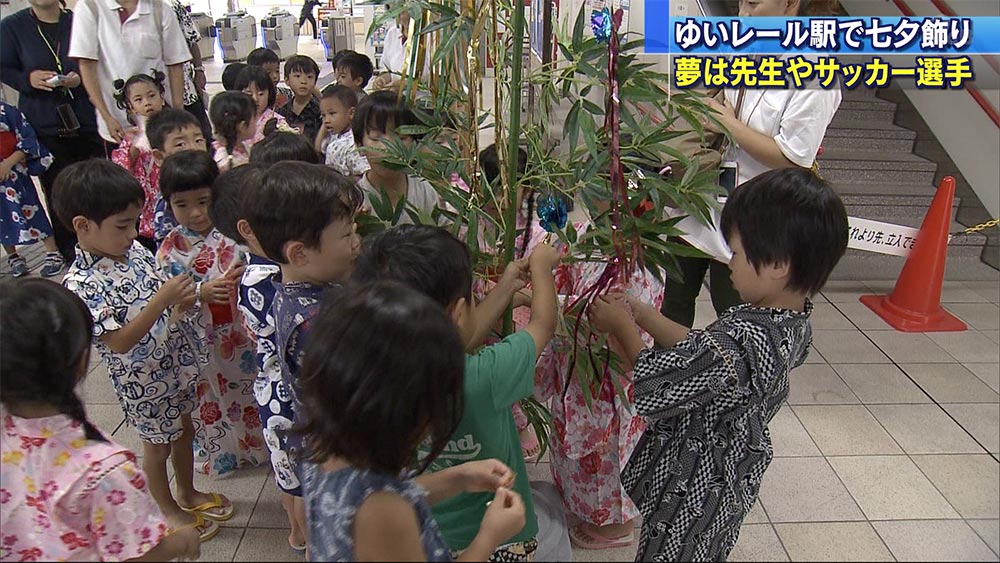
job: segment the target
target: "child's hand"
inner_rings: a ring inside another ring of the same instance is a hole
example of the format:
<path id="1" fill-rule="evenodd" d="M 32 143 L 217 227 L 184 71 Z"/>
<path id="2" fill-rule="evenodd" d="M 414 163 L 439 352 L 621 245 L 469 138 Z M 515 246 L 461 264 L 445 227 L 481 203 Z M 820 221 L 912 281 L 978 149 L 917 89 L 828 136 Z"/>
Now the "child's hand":
<path id="1" fill-rule="evenodd" d="M 486 511 L 480 527 L 481 531 L 488 533 L 495 544 L 500 544 L 519 533 L 525 526 L 525 509 L 521 495 L 507 488 L 498 488 Z"/>
<path id="2" fill-rule="evenodd" d="M 464 492 L 491 492 L 501 488 L 508 488 L 513 485 L 515 474 L 502 462 L 496 459 L 468 462 L 459 466 L 461 487 Z"/>
<path id="3" fill-rule="evenodd" d="M 226 276 L 207 282 L 201 283 L 201 293 L 200 298 L 205 303 L 218 305 L 229 304 L 234 285 L 234 282 Z"/>
<path id="4" fill-rule="evenodd" d="M 529 280 L 528 271 L 528 260 L 526 259 L 511 261 L 506 267 L 498 283 L 498 287 L 508 291 L 512 294 L 515 294 L 524 288 Z"/>
<path id="5" fill-rule="evenodd" d="M 193 303 L 195 296 L 195 283 L 192 277 L 188 273 L 183 273 L 165 282 L 157 292 L 155 297 L 161 299 L 164 309 L 188 301 Z"/>
<path id="6" fill-rule="evenodd" d="M 531 291 L 527 289 L 521 289 L 515 293 L 513 300 L 513 308 L 523 307 L 531 305 L 533 295 Z"/>
<path id="7" fill-rule="evenodd" d="M 536 245 L 528 259 L 529 264 L 532 271 L 538 268 L 549 271 L 553 270 L 559 263 L 561 254 L 550 245 L 546 243 Z"/>
<path id="8" fill-rule="evenodd" d="M 234 282 L 234 285 L 240 281 L 243 274 L 247 266 L 241 262 L 237 262 L 228 269 L 224 275 L 224 278 Z"/>
<path id="9" fill-rule="evenodd" d="M 591 304 L 589 312 L 590 321 L 593 328 L 601 332 L 615 334 L 621 329 L 634 323 L 627 299 L 621 294 L 610 294 L 600 297 Z"/>

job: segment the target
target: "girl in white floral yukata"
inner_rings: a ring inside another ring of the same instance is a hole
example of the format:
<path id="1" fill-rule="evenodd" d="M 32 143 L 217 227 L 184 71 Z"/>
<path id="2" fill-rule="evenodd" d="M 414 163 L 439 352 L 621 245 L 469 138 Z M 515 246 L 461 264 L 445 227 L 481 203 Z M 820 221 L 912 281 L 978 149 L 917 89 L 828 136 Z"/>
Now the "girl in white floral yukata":
<path id="1" fill-rule="evenodd" d="M 168 157 L 164 163 L 161 179 L 161 190 L 179 223 L 162 242 L 157 255 L 157 266 L 168 275 L 189 272 L 198 284 L 198 296 L 203 305 L 195 312 L 198 329 L 202 331 L 211 347 L 210 360 L 197 387 L 199 406 L 192 417 L 196 431 L 196 471 L 212 475 L 221 475 L 244 465 L 258 465 L 268 460 L 252 390 L 258 372 L 253 341 L 246 335 L 236 307 L 236 287 L 244 269 L 240 247 L 215 229 L 208 214 L 208 208 L 218 170 L 211 156 L 203 151 L 185 151 Z"/>

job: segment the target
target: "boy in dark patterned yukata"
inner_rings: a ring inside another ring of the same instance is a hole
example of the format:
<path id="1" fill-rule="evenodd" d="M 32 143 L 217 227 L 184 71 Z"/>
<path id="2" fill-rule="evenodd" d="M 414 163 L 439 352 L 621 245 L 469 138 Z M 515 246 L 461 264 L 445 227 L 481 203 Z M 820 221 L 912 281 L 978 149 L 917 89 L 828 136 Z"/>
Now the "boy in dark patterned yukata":
<path id="1" fill-rule="evenodd" d="M 649 561 L 725 561 L 737 542 L 740 526 L 758 496 L 763 475 L 773 456 L 768 425 L 788 395 L 789 371 L 804 362 L 811 340 L 810 297 L 820 290 L 847 247 L 848 223 L 844 206 L 830 186 L 807 169 L 789 168 L 769 171 L 742 185 L 728 200 L 722 214 L 722 229 L 732 250 L 731 277 L 745 304 L 731 308 L 704 330 L 690 330 L 660 315 L 652 306 L 616 294 L 600 298 L 590 310 L 593 325 L 610 333 L 634 367 L 635 389 L 634 407 L 649 425 L 622 473 L 622 482 L 644 518 L 636 560 Z M 645 348 L 636 325 L 651 334 L 665 349 Z"/>

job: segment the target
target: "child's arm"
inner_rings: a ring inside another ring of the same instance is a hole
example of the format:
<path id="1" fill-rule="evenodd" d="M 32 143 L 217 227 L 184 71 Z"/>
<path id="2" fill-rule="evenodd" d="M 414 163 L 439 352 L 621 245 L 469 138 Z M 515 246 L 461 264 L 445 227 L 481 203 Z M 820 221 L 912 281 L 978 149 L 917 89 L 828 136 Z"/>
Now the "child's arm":
<path id="1" fill-rule="evenodd" d="M 114 352 L 123 354 L 128 352 L 148 333 L 164 311 L 171 306 L 193 303 L 195 295 L 195 284 L 192 278 L 187 274 L 183 274 L 166 281 L 149 302 L 134 319 L 118 329 L 104 334 L 99 339 Z"/>
<path id="2" fill-rule="evenodd" d="M 26 160 L 27 156 L 25 152 L 20 150 L 15 150 L 10 156 L 0 162 L 0 181 L 6 181 L 10 176 L 14 166 Z"/>
<path id="3" fill-rule="evenodd" d="M 631 295 L 625 295 L 637 325 L 651 335 L 656 343 L 665 348 L 672 347 L 687 337 L 690 329 L 665 317 L 651 305 L 640 301 Z"/>
<path id="4" fill-rule="evenodd" d="M 477 324 L 474 336 L 470 341 L 470 349 L 475 349 L 480 345 L 505 312 L 513 297 L 516 293 L 525 287 L 525 279 L 528 273 L 528 261 L 523 259 L 514 261 L 508 264 L 497 284 L 477 306 L 477 312 L 476 316 Z"/>
<path id="5" fill-rule="evenodd" d="M 532 336 L 535 345 L 536 357 L 540 356 L 545 347 L 553 337 L 555 331 L 558 312 L 554 277 L 553 270 L 558 264 L 560 258 L 558 252 L 548 244 L 542 243 L 535 247 L 528 259 L 532 285 L 531 315 L 530 320 L 523 330 Z"/>
<path id="6" fill-rule="evenodd" d="M 619 344 L 624 354 L 624 358 L 630 366 L 634 364 L 640 353 L 645 347 L 635 322 L 627 308 L 627 303 L 622 295 L 606 295 L 600 297 L 591 304 L 589 314 L 592 327 L 599 331 L 609 333 Z"/>
<path id="7" fill-rule="evenodd" d="M 324 141 L 327 135 L 327 129 L 325 123 L 321 123 L 314 141 L 314 147 L 317 152 L 325 155 L 325 150 Z"/>
<path id="8" fill-rule="evenodd" d="M 356 561 L 427 561 L 422 543 L 416 512 L 412 504 L 400 495 L 387 492 L 378 492 L 369 496 L 359 507 L 354 518 L 353 534 L 354 542 L 354 553 Z"/>
<path id="9" fill-rule="evenodd" d="M 465 463 L 432 473 L 424 473 L 413 480 L 428 492 L 428 504 L 433 505 L 463 492 L 492 492 L 502 487 L 509 487 L 513 485 L 515 475 L 505 464 L 495 459 L 489 459 Z"/>

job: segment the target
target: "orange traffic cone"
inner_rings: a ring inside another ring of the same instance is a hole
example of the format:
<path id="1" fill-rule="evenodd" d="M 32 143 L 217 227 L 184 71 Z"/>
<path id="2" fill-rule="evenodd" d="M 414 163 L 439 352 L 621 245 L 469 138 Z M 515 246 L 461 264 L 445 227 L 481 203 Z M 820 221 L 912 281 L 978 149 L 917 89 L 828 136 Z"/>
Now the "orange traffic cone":
<path id="1" fill-rule="evenodd" d="M 955 187 L 954 177 L 946 176 L 941 182 L 920 229 L 915 246 L 907 258 L 893 291 L 888 296 L 864 295 L 859 299 L 894 328 L 904 332 L 943 332 L 968 330 L 965 323 L 944 310 L 940 304 L 947 251 L 948 238 Z"/>

